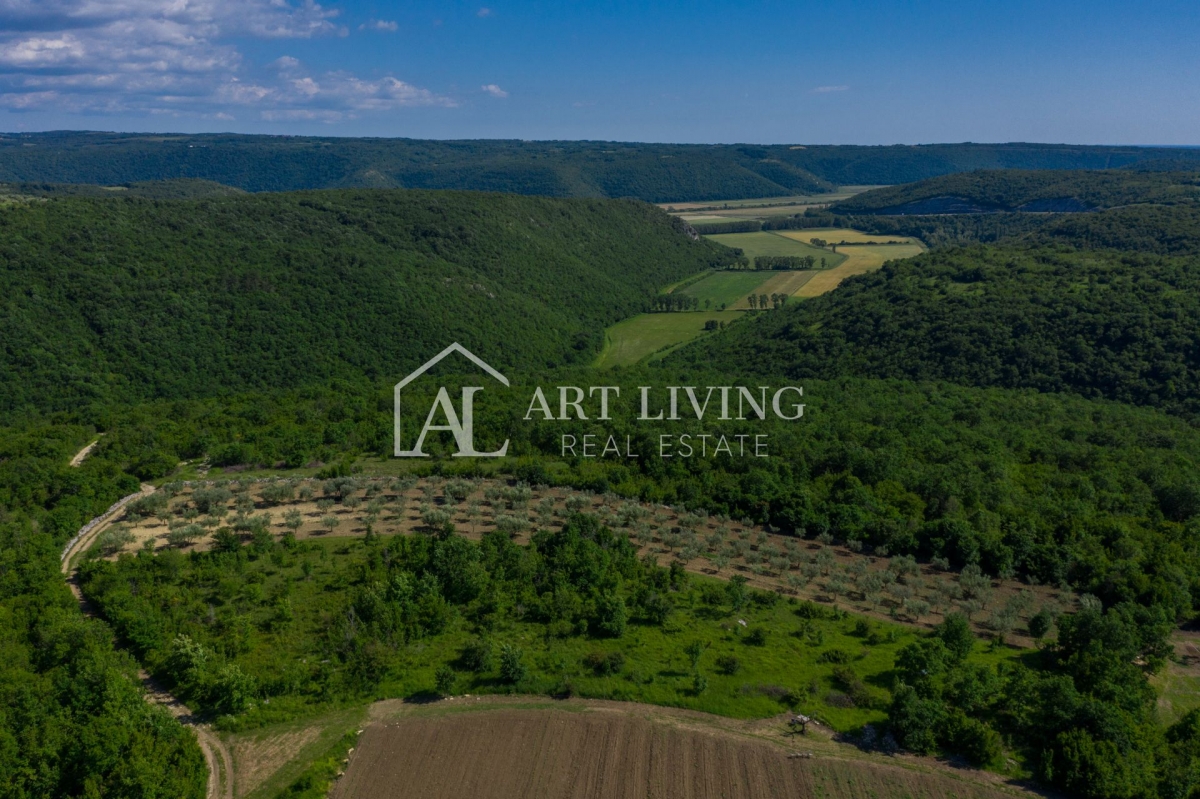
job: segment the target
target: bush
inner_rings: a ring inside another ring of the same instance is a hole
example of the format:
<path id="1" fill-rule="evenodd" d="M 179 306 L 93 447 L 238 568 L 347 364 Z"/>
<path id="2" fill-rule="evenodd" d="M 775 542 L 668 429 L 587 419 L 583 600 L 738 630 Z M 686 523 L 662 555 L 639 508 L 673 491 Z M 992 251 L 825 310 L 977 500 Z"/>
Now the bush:
<path id="1" fill-rule="evenodd" d="M 609 676 L 619 673 L 625 664 L 625 656 L 620 650 L 607 653 L 596 651 L 588 654 L 584 660 L 585 665 L 598 676 Z"/>
<path id="2" fill-rule="evenodd" d="M 1053 615 L 1045 608 L 1043 608 L 1029 620 L 1028 629 L 1031 636 L 1036 640 L 1040 640 L 1046 636 L 1050 630 L 1053 624 Z"/>
<path id="3" fill-rule="evenodd" d="M 105 556 L 110 556 L 119 552 L 128 544 L 133 542 L 134 538 L 132 532 L 122 525 L 113 525 L 98 533 L 95 546 L 100 553 Z"/>
<path id="4" fill-rule="evenodd" d="M 736 675 L 741 670 L 741 661 L 735 656 L 726 654 L 719 656 L 715 659 L 716 669 L 722 674 L 728 676 Z"/>
<path id="5" fill-rule="evenodd" d="M 796 607 L 794 611 L 797 616 L 803 619 L 820 619 L 825 618 L 826 612 L 822 607 L 811 601 L 806 600 L 799 603 Z"/>
<path id="6" fill-rule="evenodd" d="M 439 694 L 444 696 L 452 694 L 456 679 L 456 675 L 454 671 L 449 665 L 444 664 L 439 667 L 435 673 L 435 691 Z"/>
<path id="7" fill-rule="evenodd" d="M 968 657 L 974 646 L 975 639 L 968 620 L 962 613 L 950 613 L 945 618 L 935 629 L 935 634 L 944 643 L 954 662 L 960 663 Z"/>
<path id="8" fill-rule="evenodd" d="M 889 723 L 891 731 L 899 744 L 906 749 L 919 754 L 929 754 L 935 751 L 937 744 L 937 733 L 943 722 L 943 707 L 939 702 L 920 698 L 915 690 L 910 686 L 902 684 L 896 688 L 889 714 Z"/>
<path id="9" fill-rule="evenodd" d="M 594 625 L 600 634 L 619 639 L 624 633 L 627 625 L 628 615 L 623 599 L 615 594 L 606 594 L 600 596 L 597 601 Z"/>
<path id="10" fill-rule="evenodd" d="M 744 640 L 746 644 L 756 646 L 765 646 L 767 637 L 766 629 L 760 627 L 754 627 L 749 630 Z"/>
<path id="11" fill-rule="evenodd" d="M 514 645 L 504 644 L 500 647 L 499 662 L 500 678 L 505 682 L 512 684 L 520 683 L 528 677 L 528 670 L 523 660 L 523 651 Z"/>
<path id="12" fill-rule="evenodd" d="M 491 643 L 485 639 L 479 638 L 466 645 L 460 653 L 459 661 L 464 668 L 475 673 L 482 673 L 491 669 L 493 664 L 493 656 Z"/>
<path id="13" fill-rule="evenodd" d="M 1002 742 L 999 734 L 984 722 L 956 712 L 947 725 L 946 747 L 963 755 L 975 766 L 984 767 L 997 763 L 1003 752 Z"/>
<path id="14" fill-rule="evenodd" d="M 821 653 L 817 659 L 821 663 L 845 664 L 850 662 L 854 659 L 850 653 L 843 649 L 837 648 L 831 648 Z"/>

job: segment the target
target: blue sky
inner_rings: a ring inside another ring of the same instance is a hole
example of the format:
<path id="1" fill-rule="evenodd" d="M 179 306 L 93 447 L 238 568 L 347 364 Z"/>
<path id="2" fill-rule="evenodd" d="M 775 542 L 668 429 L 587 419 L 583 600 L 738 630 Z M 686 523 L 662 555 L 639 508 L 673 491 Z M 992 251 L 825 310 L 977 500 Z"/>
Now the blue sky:
<path id="1" fill-rule="evenodd" d="M 831 2 L 549 3 L 515 2 L 460 3 L 276 0 L 0 0 L 0 130 L 92 129 L 151 131 L 212 131 L 451 138 L 603 139 L 639 141 L 885 144 L 954 141 L 1041 141 L 1092 143 L 1200 144 L 1200 3 L 1192 2 Z"/>

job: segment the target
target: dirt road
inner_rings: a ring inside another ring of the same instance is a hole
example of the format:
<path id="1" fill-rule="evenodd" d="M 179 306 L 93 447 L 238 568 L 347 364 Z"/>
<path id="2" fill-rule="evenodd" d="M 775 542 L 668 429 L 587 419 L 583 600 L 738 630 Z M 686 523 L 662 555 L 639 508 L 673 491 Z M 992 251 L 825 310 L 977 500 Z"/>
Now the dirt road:
<path id="1" fill-rule="evenodd" d="M 140 671 L 139 676 L 143 684 L 147 700 L 160 705 L 183 724 L 194 731 L 209 770 L 207 799 L 233 799 L 232 760 L 228 750 L 220 739 L 205 725 L 200 723 L 193 713 L 178 699 L 157 684 L 147 672 Z M 154 485 L 142 484 L 140 492 L 123 498 L 82 528 L 66 546 L 61 555 L 61 568 L 70 589 L 87 615 L 92 614 L 78 586 L 74 564 L 75 557 L 86 550 L 109 521 L 117 516 L 129 502 L 154 492 Z M 70 465 L 78 465 L 95 444 L 95 441 L 76 455 Z"/>

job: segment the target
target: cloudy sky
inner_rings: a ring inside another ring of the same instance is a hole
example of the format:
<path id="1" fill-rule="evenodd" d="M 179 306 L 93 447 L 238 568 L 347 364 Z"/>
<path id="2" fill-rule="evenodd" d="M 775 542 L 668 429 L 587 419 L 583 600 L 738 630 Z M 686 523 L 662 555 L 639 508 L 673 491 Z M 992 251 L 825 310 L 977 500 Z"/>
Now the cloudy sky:
<path id="1" fill-rule="evenodd" d="M 727 142 L 899 143 L 943 141 L 1060 141 L 1094 143 L 1200 144 L 1200 2 L 1179 2 L 908 0 L 865 2 L 765 2 L 551 3 L 386 2 L 290 0 L 0 0 L 0 130 L 234 131 L 297 134 Z"/>

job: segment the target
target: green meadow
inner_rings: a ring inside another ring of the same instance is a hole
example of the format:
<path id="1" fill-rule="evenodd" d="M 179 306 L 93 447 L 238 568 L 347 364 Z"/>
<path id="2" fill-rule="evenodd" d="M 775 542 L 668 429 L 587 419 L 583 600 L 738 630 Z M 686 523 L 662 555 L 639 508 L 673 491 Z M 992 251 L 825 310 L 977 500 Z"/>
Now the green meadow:
<path id="1" fill-rule="evenodd" d="M 758 232 L 711 235 L 705 238 L 732 248 L 740 248 L 751 261 L 757 256 L 813 256 L 818 266 L 823 257 L 827 268 L 832 268 L 842 263 L 846 256 L 826 249 L 814 247 L 806 242 L 792 239 L 773 231 L 758 231 Z"/>
<path id="2" fill-rule="evenodd" d="M 607 329 L 604 348 L 594 364 L 598 368 L 630 366 L 658 353 L 660 357 L 677 347 L 704 334 L 705 323 L 711 320 L 723 321 L 729 324 L 741 318 L 742 313 L 734 311 L 700 311 L 694 312 L 642 314 L 620 322 Z M 759 282 L 768 277 L 769 273 L 756 273 Z M 699 282 L 706 282 L 711 277 Z"/>
<path id="3" fill-rule="evenodd" d="M 732 306 L 772 277 L 776 273 L 768 271 L 724 271 L 713 273 L 701 280 L 682 288 L 682 293 L 699 298 L 702 307 L 706 301 L 715 309 L 721 305 Z"/>

